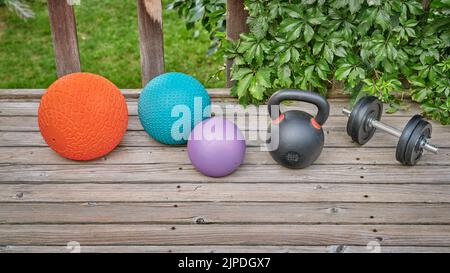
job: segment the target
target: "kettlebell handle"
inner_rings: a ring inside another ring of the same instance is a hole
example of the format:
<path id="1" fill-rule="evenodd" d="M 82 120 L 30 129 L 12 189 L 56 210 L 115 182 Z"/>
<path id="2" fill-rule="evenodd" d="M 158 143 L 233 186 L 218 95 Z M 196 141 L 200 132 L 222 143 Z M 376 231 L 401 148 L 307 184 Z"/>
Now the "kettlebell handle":
<path id="1" fill-rule="evenodd" d="M 328 102 L 325 98 L 318 94 L 314 92 L 295 89 L 281 89 L 275 93 L 271 96 L 268 102 L 268 112 L 272 119 L 277 118 L 272 115 L 272 109 L 271 109 L 274 104 L 279 106 L 281 102 L 287 100 L 291 100 L 302 101 L 314 104 L 318 109 L 317 114 L 315 118 L 318 124 L 323 125 L 326 121 L 328 119 L 330 107 Z"/>

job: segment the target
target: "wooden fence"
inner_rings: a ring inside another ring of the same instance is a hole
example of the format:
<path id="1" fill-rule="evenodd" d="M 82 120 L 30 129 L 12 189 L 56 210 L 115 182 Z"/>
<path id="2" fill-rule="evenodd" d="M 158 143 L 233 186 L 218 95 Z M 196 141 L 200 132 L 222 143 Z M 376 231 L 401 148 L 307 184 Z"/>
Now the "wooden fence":
<path id="1" fill-rule="evenodd" d="M 155 76 L 164 73 L 164 51 L 162 9 L 162 5 L 161 0 L 137 0 L 137 6 L 140 41 L 141 67 L 142 85 L 144 85 Z M 65 0 L 47 0 L 56 61 L 57 73 L 58 77 L 71 73 L 81 71 L 81 67 L 77 36 L 76 23 L 73 6 L 68 3 L 73 1 Z M 246 21 L 248 15 L 244 7 L 244 0 L 227 0 L 227 37 L 231 40 L 235 40 L 239 38 L 239 34 L 248 31 L 248 27 Z M 327 97 L 346 97 L 342 92 L 343 87 L 343 83 L 339 81 L 333 81 Z M 230 88 L 233 84 L 230 75 L 230 69 L 232 64 L 232 60 L 227 60 L 227 66 L 226 70 L 227 78 L 226 86 Z M 425 11 L 429 11 L 430 0 L 422 0 L 422 6 Z"/>
<path id="2" fill-rule="evenodd" d="M 164 72 L 164 53 L 162 9 L 162 5 L 161 0 L 137 0 L 137 4 L 140 42 L 142 85 L 144 85 L 152 78 Z M 70 1 L 62 0 L 48 0 L 48 8 L 56 61 L 57 75 L 60 77 L 67 74 L 81 71 L 80 57 L 77 37 L 76 22 L 73 6 L 69 5 Z M 243 0 L 227 0 L 227 35 L 229 39 L 238 39 L 241 32 L 247 31 L 247 27 L 246 23 L 247 13 L 244 9 Z M 230 78 L 230 69 L 232 61 L 228 59 L 227 64 L 227 87 L 232 85 Z"/>

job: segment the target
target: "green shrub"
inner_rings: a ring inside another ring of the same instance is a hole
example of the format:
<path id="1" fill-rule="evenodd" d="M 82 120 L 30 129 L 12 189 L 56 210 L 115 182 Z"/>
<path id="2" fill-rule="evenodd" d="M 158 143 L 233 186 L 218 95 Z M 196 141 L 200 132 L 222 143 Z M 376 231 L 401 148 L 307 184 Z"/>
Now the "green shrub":
<path id="1" fill-rule="evenodd" d="M 450 43 L 450 0 L 434 0 L 429 7 L 422 7 L 422 1 L 404 0 L 296 0 L 246 0 L 245 4 L 249 12 L 248 22 L 251 32 L 242 35 L 237 42 L 222 42 L 222 48 L 228 57 L 234 59 L 232 78 L 237 81 L 231 92 L 239 97 L 241 104 L 258 103 L 265 100 L 279 88 L 292 87 L 312 90 L 325 94 L 334 78 L 345 82 L 345 91 L 355 99 L 367 94 L 375 95 L 392 106 L 387 111 L 392 112 L 402 107 L 402 100 L 405 94 L 411 95 L 412 99 L 420 103 L 425 114 L 444 124 L 450 124 L 450 63 L 449 59 Z M 181 1 L 189 4 L 178 3 L 177 7 L 185 17 L 203 5 L 223 5 L 222 1 L 207 1 L 203 0 Z M 200 17 L 190 16 L 191 24 L 196 21 L 209 24 L 211 29 L 217 29 L 219 20 L 210 20 L 211 17 L 218 18 L 218 14 L 211 16 L 206 7 Z M 223 38 L 223 34 L 214 36 Z"/>

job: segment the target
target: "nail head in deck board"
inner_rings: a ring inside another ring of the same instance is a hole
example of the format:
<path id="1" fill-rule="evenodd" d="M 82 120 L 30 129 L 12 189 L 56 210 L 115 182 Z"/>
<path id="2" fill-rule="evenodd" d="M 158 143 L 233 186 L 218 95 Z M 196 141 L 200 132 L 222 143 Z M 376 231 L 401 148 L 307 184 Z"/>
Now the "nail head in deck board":
<path id="1" fill-rule="evenodd" d="M 144 86 L 153 78 L 163 73 L 164 73 L 164 49 L 161 6 L 162 4 L 160 0 L 137 0 L 140 42 L 141 65 L 142 85 Z"/>
<path id="2" fill-rule="evenodd" d="M 226 23 L 227 33 L 227 38 L 231 40 L 235 40 L 239 39 L 239 35 L 244 32 L 248 32 L 248 27 L 246 21 L 249 13 L 245 10 L 244 1 L 242 0 L 227 0 L 227 19 Z M 231 79 L 231 68 L 233 61 L 229 59 L 226 64 L 227 83 L 227 87 L 231 87 L 234 83 Z"/>
<path id="3" fill-rule="evenodd" d="M 64 245 L 74 240 L 83 245 L 116 245 L 120 244 L 137 245 L 153 244 L 158 245 L 168 245 L 172 244 L 181 245 L 203 244 L 210 245 L 322 245 L 345 244 L 366 246 L 368 242 L 376 240 L 376 237 L 384 237 L 382 245 L 387 246 L 450 246 L 450 225 L 289 225 L 214 225 L 213 229 L 210 225 L 179 225 L 173 230 L 171 225 L 124 225 L 120 224 L 110 225 L 65 225 L 61 226 L 55 225 L 6 225 L 0 225 L 0 241 L 6 245 Z M 374 228 L 379 231 L 375 235 L 372 231 Z"/>
<path id="4" fill-rule="evenodd" d="M 450 204 L 396 203 L 295 203 L 254 202 L 245 204 L 228 202 L 184 202 L 176 207 L 171 203 L 99 203 L 90 202 L 86 203 L 0 203 L 0 223 L 5 224 L 81 224 L 86 223 L 95 224 L 120 223 L 124 224 L 139 223 L 203 224 L 232 223 L 262 224 L 267 223 L 342 224 L 450 224 Z M 377 215 L 370 219 L 370 214 Z"/>
<path id="5" fill-rule="evenodd" d="M 48 0 L 48 9 L 53 41 L 56 62 L 57 74 L 59 78 L 67 74 L 81 71 L 81 67 L 80 60 L 76 27 L 76 23 L 73 6 L 69 5 L 67 1 L 55 0 Z"/>
<path id="6" fill-rule="evenodd" d="M 1 184 L 0 202 L 146 202 L 220 202 L 349 202 L 422 203 L 450 203 L 450 185 L 444 184 L 357 184 L 327 183 L 322 184 L 320 190 L 316 188 L 317 184 L 313 183 L 223 183 L 216 181 L 212 183 L 183 183 L 181 189 L 177 189 L 173 183 L 150 183 L 136 184 L 130 183 L 112 184 L 94 183 L 84 184 L 67 184 L 63 181 L 45 184 Z M 19 200 L 15 196 L 18 191 L 26 194 Z M 370 198 L 365 198 L 364 195 L 370 195 Z"/>

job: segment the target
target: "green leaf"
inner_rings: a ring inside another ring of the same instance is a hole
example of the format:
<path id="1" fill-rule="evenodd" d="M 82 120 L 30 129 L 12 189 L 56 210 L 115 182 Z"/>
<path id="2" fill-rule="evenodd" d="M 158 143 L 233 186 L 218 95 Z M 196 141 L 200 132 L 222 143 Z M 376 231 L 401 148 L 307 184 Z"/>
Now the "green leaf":
<path id="1" fill-rule="evenodd" d="M 381 0 L 367 0 L 368 5 L 371 6 L 377 6 L 381 5 Z"/>
<path id="2" fill-rule="evenodd" d="M 334 53 L 335 55 L 340 57 L 344 57 L 346 56 L 346 52 L 344 48 L 343 47 L 339 47 L 335 49 Z"/>
<path id="3" fill-rule="evenodd" d="M 415 30 L 412 28 L 408 27 L 406 28 L 405 29 L 405 30 L 409 37 L 416 37 Z"/>
<path id="4" fill-rule="evenodd" d="M 353 14 L 358 11 L 359 11 L 361 7 L 361 2 L 363 1 L 359 0 L 348 0 L 349 2 L 349 9 L 352 14 Z"/>
<path id="5" fill-rule="evenodd" d="M 313 55 L 316 55 L 320 53 L 324 45 L 324 43 L 322 42 L 316 42 L 313 47 Z"/>
<path id="6" fill-rule="evenodd" d="M 280 82 L 283 86 L 288 87 L 290 86 L 292 82 L 290 78 L 291 74 L 291 70 L 288 65 L 282 65 L 278 70 L 278 77 Z"/>
<path id="7" fill-rule="evenodd" d="M 232 79 L 235 80 L 240 80 L 246 76 L 247 75 L 253 72 L 252 71 L 252 70 L 248 68 L 244 67 L 243 68 L 239 68 L 235 70 L 232 71 Z"/>
<path id="8" fill-rule="evenodd" d="M 260 65 L 263 63 L 264 57 L 263 49 L 262 49 L 261 45 L 257 45 L 255 52 L 255 56 L 257 64 Z"/>
<path id="9" fill-rule="evenodd" d="M 298 50 L 295 48 L 293 47 L 289 50 L 291 50 L 291 58 L 292 62 L 298 62 L 300 58 L 300 54 Z"/>
<path id="10" fill-rule="evenodd" d="M 359 77 L 359 78 L 364 79 L 366 77 L 366 73 L 364 69 L 359 67 L 357 67 L 355 68 L 358 73 Z"/>
<path id="11" fill-rule="evenodd" d="M 326 45 L 325 44 L 323 54 L 324 58 L 328 61 L 327 62 L 331 64 L 333 61 L 334 55 L 331 49 Z"/>
<path id="12" fill-rule="evenodd" d="M 263 39 L 266 35 L 269 27 L 267 18 L 262 16 L 251 20 L 249 18 L 249 25 L 251 33 L 254 34 L 257 39 Z"/>
<path id="13" fill-rule="evenodd" d="M 313 25 L 319 25 L 324 23 L 327 19 L 327 17 L 323 16 L 315 16 L 317 17 L 313 17 L 308 19 L 308 23 L 309 23 Z"/>
<path id="14" fill-rule="evenodd" d="M 253 44 L 244 54 L 244 58 L 247 63 L 250 63 L 255 57 L 257 48 L 257 44 Z"/>
<path id="15" fill-rule="evenodd" d="M 327 80 L 328 79 L 327 75 L 328 76 L 326 71 L 322 70 L 320 67 L 316 67 L 316 71 L 318 76 L 319 76 L 319 78 L 323 80 Z"/>
<path id="16" fill-rule="evenodd" d="M 380 9 L 375 20 L 376 23 L 381 26 L 383 30 L 385 30 L 389 27 L 390 23 L 390 18 L 386 11 L 382 9 Z"/>
<path id="17" fill-rule="evenodd" d="M 248 74 L 242 79 L 237 82 L 237 93 L 238 97 L 241 97 L 245 95 L 253 78 L 253 74 Z"/>
<path id="18" fill-rule="evenodd" d="M 415 101 L 420 102 L 424 101 L 431 93 L 432 95 L 432 90 L 431 90 L 428 88 L 424 88 L 419 91 L 415 93 L 414 93 L 412 97 Z"/>
<path id="19" fill-rule="evenodd" d="M 292 18 L 287 18 L 282 21 L 280 25 L 280 30 L 285 33 L 288 33 L 293 31 L 301 26 L 302 22 L 300 20 Z"/>
<path id="20" fill-rule="evenodd" d="M 405 3 L 408 7 L 409 10 L 411 14 L 417 15 L 422 13 L 423 12 L 421 4 L 415 1 L 406 1 Z"/>
<path id="21" fill-rule="evenodd" d="M 260 85 L 256 79 L 257 78 L 252 78 L 249 88 L 249 91 L 253 98 L 259 101 L 260 101 L 263 99 L 265 90 L 264 86 Z"/>
<path id="22" fill-rule="evenodd" d="M 314 30 L 313 29 L 310 25 L 306 24 L 305 23 L 304 36 L 305 42 L 307 42 L 308 44 L 309 40 L 310 42 L 314 34 Z"/>
<path id="23" fill-rule="evenodd" d="M 295 5 L 289 5 L 284 8 L 284 13 L 285 11 L 287 15 L 292 18 L 302 18 L 302 13 L 299 6 Z"/>
<path id="24" fill-rule="evenodd" d="M 271 70 L 270 68 L 265 68 L 258 70 L 255 76 L 256 78 L 257 83 L 262 86 L 268 88 L 270 88 L 272 84 L 270 80 Z"/>
<path id="25" fill-rule="evenodd" d="M 195 22 L 199 20 L 204 16 L 205 12 L 205 7 L 202 5 L 196 5 L 194 9 L 191 9 L 187 18 L 187 21 L 190 22 Z"/>
<path id="26" fill-rule="evenodd" d="M 318 62 L 317 67 L 318 67 L 325 72 L 328 72 L 330 69 L 328 63 L 327 64 L 326 60 L 322 59 Z"/>
<path id="27" fill-rule="evenodd" d="M 280 56 L 279 62 L 280 64 L 284 64 L 290 61 L 291 57 L 291 51 L 289 50 L 285 50 L 287 51 L 282 52 Z"/>
<path id="28" fill-rule="evenodd" d="M 354 68 L 347 66 L 340 66 L 335 72 L 335 76 L 337 80 L 342 80 L 346 79 L 349 74 L 352 70 Z"/>

